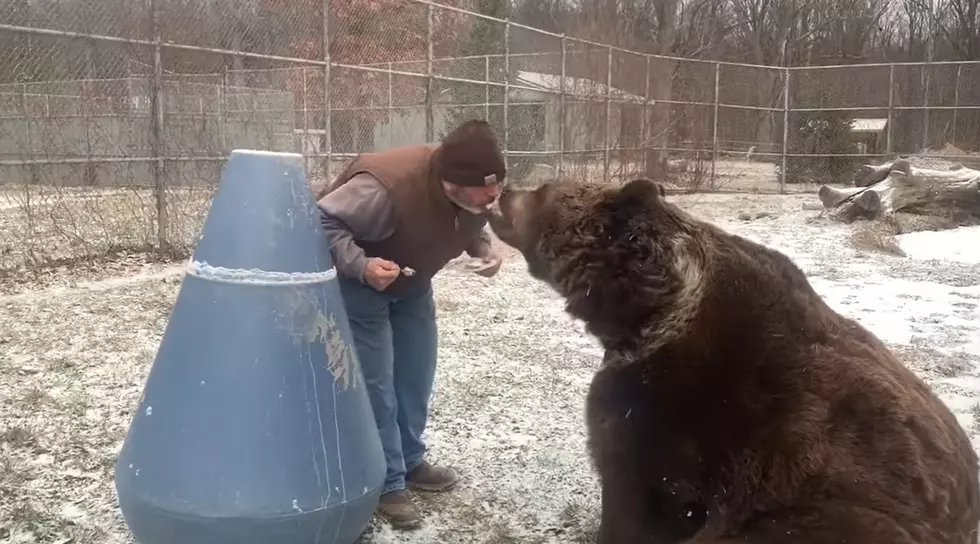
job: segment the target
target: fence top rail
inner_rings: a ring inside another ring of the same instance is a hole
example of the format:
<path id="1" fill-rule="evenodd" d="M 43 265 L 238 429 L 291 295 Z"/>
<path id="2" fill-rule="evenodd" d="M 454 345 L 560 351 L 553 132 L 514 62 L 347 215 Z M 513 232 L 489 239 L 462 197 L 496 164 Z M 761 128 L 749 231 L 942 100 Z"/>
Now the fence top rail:
<path id="1" fill-rule="evenodd" d="M 148 47 L 159 46 L 164 48 L 287 62 L 311 66 L 324 66 L 329 63 L 323 60 L 256 53 L 219 48 L 188 45 L 165 41 L 158 42 L 142 39 L 125 38 L 116 36 L 13 25 L 0 23 L 0 31 L 67 37 L 120 43 Z M 408 0 L 413 2 L 450 10 L 485 19 L 499 22 L 584 44 L 617 52 L 677 62 L 712 64 L 719 64 L 728 66 L 769 69 L 777 69 L 780 67 L 747 63 L 659 55 L 641 52 L 585 39 L 569 37 L 563 34 L 557 34 L 524 25 L 462 9 L 443 5 L 425 0 Z M 449 60 L 453 57 L 446 57 L 433 60 Z M 404 62 L 424 62 L 424 58 L 417 61 L 401 61 Z M 505 54 L 495 54 L 501 56 Z"/>
<path id="2" fill-rule="evenodd" d="M 831 69 L 854 68 L 884 68 L 906 66 L 931 66 L 954 65 L 980 65 L 980 60 L 963 60 L 959 61 L 914 61 L 892 62 L 867 63 L 853 64 L 818 65 L 808 66 L 797 66 L 789 67 L 790 70 L 804 70 L 809 71 Z"/>
<path id="3" fill-rule="evenodd" d="M 910 66 L 970 65 L 980 65 L 980 60 L 950 61 L 917 61 L 874 63 L 797 66 L 785 67 L 781 66 L 679 57 L 674 57 L 643 53 L 615 48 L 614 49 L 637 55 L 645 58 L 736 67 L 776 70 L 804 71 L 851 68 L 872 68 Z M 488 54 L 440 57 L 433 58 L 433 62 L 476 60 L 488 58 L 503 58 L 506 53 L 486 53 Z M 417 60 L 398 60 L 367 63 L 357 65 L 367 67 L 379 67 L 402 64 L 420 64 L 426 62 L 425 58 Z M 509 53 L 510 58 L 531 57 L 541 57 L 551 55 L 560 55 L 561 51 L 538 51 L 540 52 Z M 580 51 L 568 51 L 569 55 Z M 271 70 L 282 70 L 291 68 L 283 68 Z"/>
<path id="4" fill-rule="evenodd" d="M 690 63 L 773 70 L 784 70 L 787 68 L 778 66 L 694 58 L 665 56 L 645 53 L 609 46 L 615 51 L 631 54 L 644 58 Z M 457 61 L 466 60 L 476 60 L 488 58 L 501 58 L 508 56 L 512 59 L 522 57 L 541 57 L 551 55 L 561 55 L 561 51 L 540 51 L 538 52 L 514 53 L 491 53 L 476 55 L 437 57 L 433 58 L 433 62 Z M 421 64 L 426 63 L 427 59 L 410 59 L 408 60 L 397 60 L 373 62 L 356 65 L 366 67 L 382 67 L 390 65 L 407 64 Z M 589 44 L 597 43 L 571 38 L 567 39 Z M 567 54 L 574 54 L 582 51 L 567 51 Z M 290 68 L 276 68 L 268 70 L 281 70 Z"/>

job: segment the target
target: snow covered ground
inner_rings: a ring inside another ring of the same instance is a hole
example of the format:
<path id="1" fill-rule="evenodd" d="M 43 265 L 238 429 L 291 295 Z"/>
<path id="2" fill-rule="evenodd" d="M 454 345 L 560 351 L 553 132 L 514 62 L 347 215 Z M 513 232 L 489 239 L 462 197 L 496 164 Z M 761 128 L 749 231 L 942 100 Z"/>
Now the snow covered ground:
<path id="1" fill-rule="evenodd" d="M 918 260 L 935 260 L 943 262 L 957 262 L 975 264 L 980 264 L 980 226 L 970 226 L 941 231 L 923 231 L 905 234 L 897 236 L 900 246 L 909 257 Z"/>

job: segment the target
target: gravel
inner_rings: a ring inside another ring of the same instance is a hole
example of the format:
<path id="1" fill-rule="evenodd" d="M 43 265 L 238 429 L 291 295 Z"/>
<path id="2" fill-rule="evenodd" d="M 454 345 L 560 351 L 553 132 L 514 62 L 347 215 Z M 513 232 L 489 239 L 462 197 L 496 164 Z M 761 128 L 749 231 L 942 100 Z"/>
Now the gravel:
<path id="1" fill-rule="evenodd" d="M 528 277 L 522 258 L 506 250 L 507 259 L 498 276 L 489 280 L 469 273 L 458 262 L 438 277 L 436 291 L 441 338 L 440 361 L 427 438 L 433 461 L 458 467 L 465 480 L 451 495 L 420 498 L 428 520 L 420 531 L 399 535 L 380 525 L 370 528 L 362 543 L 502 543 L 589 542 L 597 524 L 598 488 L 586 454 L 582 402 L 602 353 L 592 338 L 564 314 L 562 302 L 550 289 Z M 128 261 L 89 267 L 83 279 L 73 278 L 69 269 L 47 275 L 39 285 L 25 280 L 0 284 L 0 458 L 0 542 L 131 543 L 117 508 L 112 480 L 113 465 L 180 285 L 180 266 L 127 256 Z M 786 252 L 809 274 L 814 285 L 835 308 L 862 321 L 889 343 L 950 405 L 980 448 L 980 305 L 980 269 L 956 263 L 925 262 L 852 247 L 848 242 L 855 227 L 833 223 L 801 208 L 815 197 L 717 194 L 670 197 L 699 216 Z"/>

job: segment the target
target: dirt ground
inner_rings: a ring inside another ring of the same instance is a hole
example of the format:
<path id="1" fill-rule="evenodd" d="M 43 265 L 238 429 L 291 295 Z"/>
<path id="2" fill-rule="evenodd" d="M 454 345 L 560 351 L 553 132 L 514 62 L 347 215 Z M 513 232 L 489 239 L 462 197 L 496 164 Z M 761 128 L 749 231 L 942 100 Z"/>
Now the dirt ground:
<path id="1" fill-rule="evenodd" d="M 483 279 L 454 267 L 437 278 L 441 357 L 427 438 L 434 461 L 459 467 L 465 481 L 454 493 L 438 499 L 423 498 L 428 523 L 417 532 L 400 535 L 378 526 L 370 529 L 363 543 L 502 543 L 588 542 L 596 526 L 598 489 L 585 452 L 583 397 L 602 356 L 595 342 L 564 314 L 561 302 L 547 287 L 529 278 L 521 257 L 507 251 L 508 259 L 497 278 Z M 114 463 L 180 284 L 181 265 L 153 263 L 133 254 L 111 266 L 92 266 L 77 275 L 54 271 L 42 278 L 40 286 L 24 282 L 5 286 L 0 305 L 0 542 L 95 544 L 132 543 L 116 506 L 112 476 Z M 980 447 L 980 273 L 976 265 L 919 261 L 886 252 L 854 247 L 848 241 L 857 227 L 829 222 L 801 206 L 814 196 L 793 195 L 703 194 L 670 198 L 702 217 L 787 253 L 807 272 L 814 286 L 836 309 L 857 318 L 894 347 L 955 411 Z"/>

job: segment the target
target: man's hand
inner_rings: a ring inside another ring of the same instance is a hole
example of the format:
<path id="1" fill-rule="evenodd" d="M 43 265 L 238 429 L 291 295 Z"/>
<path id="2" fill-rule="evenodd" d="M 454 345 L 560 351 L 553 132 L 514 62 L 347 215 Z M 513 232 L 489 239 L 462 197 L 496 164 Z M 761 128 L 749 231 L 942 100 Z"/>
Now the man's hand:
<path id="1" fill-rule="evenodd" d="M 397 264 L 387 260 L 379 258 L 368 258 L 364 272 L 364 278 L 366 282 L 378 291 L 382 291 L 398 278 L 401 273 L 401 269 Z"/>
<path id="2" fill-rule="evenodd" d="M 481 276 L 489 278 L 497 274 L 502 263 L 502 259 L 498 253 L 492 248 L 488 248 L 471 266 L 472 271 Z"/>

